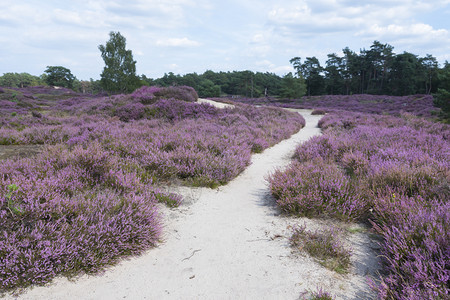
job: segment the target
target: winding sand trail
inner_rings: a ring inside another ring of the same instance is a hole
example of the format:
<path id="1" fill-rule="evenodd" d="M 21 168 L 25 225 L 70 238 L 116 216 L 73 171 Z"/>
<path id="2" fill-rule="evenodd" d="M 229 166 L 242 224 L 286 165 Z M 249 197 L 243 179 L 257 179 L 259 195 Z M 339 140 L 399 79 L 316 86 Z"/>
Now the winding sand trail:
<path id="1" fill-rule="evenodd" d="M 321 116 L 312 116 L 309 111 L 300 111 L 306 120 L 306 127 L 290 138 L 252 157 L 252 164 L 241 174 L 227 185 L 214 190 L 203 188 L 178 188 L 188 201 L 176 209 L 163 208 L 165 225 L 163 240 L 158 247 L 151 249 L 141 256 L 126 260 L 96 276 L 82 276 L 73 281 L 62 278 L 58 278 L 48 286 L 31 288 L 21 295 L 19 299 L 299 299 L 307 291 L 315 291 L 320 287 L 342 299 L 368 299 L 370 291 L 366 283 L 365 275 L 372 270 L 374 265 L 371 242 L 363 233 L 352 234 L 348 242 L 352 245 L 354 262 L 350 274 L 339 275 L 324 268 L 307 256 L 293 253 L 289 245 L 290 226 L 297 223 L 306 223 L 308 230 L 321 226 L 319 221 L 284 217 L 280 215 L 273 203 L 265 177 L 276 168 L 286 166 L 290 161 L 296 145 L 320 133 L 317 123 Z"/>

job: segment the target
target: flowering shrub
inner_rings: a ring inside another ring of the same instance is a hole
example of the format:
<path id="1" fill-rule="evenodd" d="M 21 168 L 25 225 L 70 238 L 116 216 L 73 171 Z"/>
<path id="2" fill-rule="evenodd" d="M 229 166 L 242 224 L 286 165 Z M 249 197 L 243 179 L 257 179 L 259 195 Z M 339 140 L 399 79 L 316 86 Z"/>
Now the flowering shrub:
<path id="1" fill-rule="evenodd" d="M 129 103 L 117 108 L 114 113 L 115 116 L 118 116 L 121 121 L 127 122 L 131 120 L 137 120 L 141 119 L 144 115 L 144 110 L 145 106 L 143 104 L 139 103 Z"/>
<path id="2" fill-rule="evenodd" d="M 0 286 L 2 290 L 24 285 L 45 283 L 59 273 L 95 272 L 105 265 L 115 262 L 120 256 L 138 253 L 155 244 L 159 236 L 160 230 L 159 219 L 155 204 L 157 200 L 155 194 L 137 178 L 121 175 L 111 159 L 97 145 L 86 149 L 78 148 L 70 153 L 60 147 L 54 148 L 37 160 L 24 159 L 17 161 L 5 161 L 0 168 L 0 191 L 8 191 L 5 197 L 0 197 L 0 226 L 3 235 L 0 241 Z M 107 184 L 114 180 L 115 186 Z M 18 187 L 12 191 L 11 186 Z"/>
<path id="3" fill-rule="evenodd" d="M 150 86 L 152 87 L 146 86 L 142 86 L 142 87 L 134 91 L 131 95 L 132 98 L 136 99 L 143 104 L 151 104 L 155 102 L 159 99 L 158 98 L 155 94 L 155 93 L 159 93 L 161 89 L 160 87 Z"/>
<path id="4" fill-rule="evenodd" d="M 364 199 L 353 187 L 349 179 L 336 165 L 328 164 L 315 160 L 317 161 L 302 164 L 295 162 L 283 171 L 277 170 L 270 178 L 270 186 L 272 193 L 277 200 L 277 203 L 283 211 L 302 216 L 311 217 L 321 215 L 326 215 L 346 220 L 355 219 L 359 218 L 367 210 L 367 204 Z"/>
<path id="5" fill-rule="evenodd" d="M 298 131 L 306 123 L 300 115 L 275 108 L 258 108 L 246 105 L 238 105 L 234 108 L 221 110 L 206 104 L 192 103 L 196 92 L 185 87 L 163 88 L 144 87 L 129 95 L 122 95 L 93 97 L 73 94 L 59 101 L 52 98 L 69 94 L 59 92 L 48 95 L 33 93 L 33 110 L 45 105 L 40 117 L 35 117 L 28 108 L 19 116 L 10 116 L 10 106 L 0 107 L 0 144 L 11 145 L 44 144 L 42 153 L 32 159 L 11 159 L 2 161 L 0 167 L 0 292 L 32 284 L 42 284 L 61 274 L 74 275 L 80 272 L 95 272 L 127 255 L 137 254 L 154 245 L 160 237 L 161 227 L 157 201 L 172 207 L 179 205 L 182 200 L 179 195 L 163 192 L 161 186 L 169 180 L 177 179 L 193 185 L 214 187 L 226 183 L 235 177 L 249 165 L 252 152 L 259 152 Z M 184 92 L 182 99 L 172 99 Z M 46 89 L 35 88 L 40 93 Z"/>
<path id="6" fill-rule="evenodd" d="M 343 219 L 341 212 L 349 219 L 369 220 L 383 239 L 381 250 L 386 263 L 387 275 L 374 285 L 382 299 L 446 299 L 449 293 L 450 227 L 449 181 L 450 177 L 449 137 L 450 129 L 448 125 L 435 123 L 406 114 L 396 117 L 342 111 L 328 114 L 321 119 L 320 126 L 325 132 L 322 136 L 313 138 L 296 149 L 294 162 L 284 171 L 276 171 L 269 179 L 271 189 L 281 208 L 290 213 L 310 216 L 326 214 Z"/>
<path id="7" fill-rule="evenodd" d="M 154 95 L 160 99 L 176 99 L 188 102 L 196 102 L 198 98 L 198 94 L 197 93 L 192 87 L 184 86 L 172 86 L 170 87 L 165 87 L 159 88 L 159 90 L 154 92 Z"/>
<path id="8" fill-rule="evenodd" d="M 413 199 L 406 199 L 392 201 L 402 203 L 400 209 L 394 206 L 390 207 L 393 212 L 389 215 L 391 218 L 394 214 L 397 218 L 389 223 L 381 226 L 375 226 L 378 232 L 383 236 L 384 240 L 382 251 L 386 261 L 386 267 L 389 273 L 386 277 L 381 279 L 378 289 L 380 298 L 397 299 L 444 299 L 448 296 L 449 290 L 448 283 L 450 279 L 449 263 L 450 235 L 450 204 L 435 200 L 430 203 L 418 203 Z M 378 214 L 384 212 L 378 208 Z"/>

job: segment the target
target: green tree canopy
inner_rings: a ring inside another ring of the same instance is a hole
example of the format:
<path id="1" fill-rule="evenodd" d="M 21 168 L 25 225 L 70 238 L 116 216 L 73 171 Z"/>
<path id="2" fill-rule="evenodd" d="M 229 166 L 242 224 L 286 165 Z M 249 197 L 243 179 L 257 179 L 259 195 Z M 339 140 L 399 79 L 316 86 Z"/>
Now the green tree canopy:
<path id="1" fill-rule="evenodd" d="M 104 90 L 111 92 L 131 92 L 140 86 L 140 80 L 136 73 L 136 63 L 133 59 L 132 50 L 126 50 L 126 38 L 119 33 L 121 32 L 110 32 L 110 38 L 105 45 L 99 45 L 98 47 L 101 52 L 101 55 L 105 63 L 105 66 L 101 75 L 101 84 Z"/>
<path id="2" fill-rule="evenodd" d="M 61 66 L 47 66 L 47 68 L 44 72 L 48 75 L 45 78 L 46 83 L 49 85 L 62 87 L 71 88 L 73 87 L 74 80 L 76 79 L 69 69 L 66 68 Z"/>
<path id="3" fill-rule="evenodd" d="M 200 82 L 200 84 L 197 89 L 198 95 L 202 97 L 220 97 L 221 91 L 220 86 L 214 84 L 214 82 L 208 79 L 205 79 Z"/>
<path id="4" fill-rule="evenodd" d="M 4 76 L 0 76 L 0 86 L 9 87 L 22 88 L 30 86 L 43 85 L 44 83 L 39 77 L 31 75 L 27 73 L 6 73 L 2 75 Z"/>
<path id="5" fill-rule="evenodd" d="M 290 72 L 284 76 L 282 81 L 282 85 L 281 92 L 280 96 L 284 98 L 293 99 L 299 99 L 306 94 L 306 86 L 303 78 L 301 75 L 298 77 L 294 77 L 292 73 Z"/>

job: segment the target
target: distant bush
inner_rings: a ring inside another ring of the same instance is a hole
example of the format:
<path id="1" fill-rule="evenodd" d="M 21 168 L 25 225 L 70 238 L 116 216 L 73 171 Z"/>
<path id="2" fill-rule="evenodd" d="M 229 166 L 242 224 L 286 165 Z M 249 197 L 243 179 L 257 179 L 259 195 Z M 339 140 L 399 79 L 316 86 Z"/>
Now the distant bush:
<path id="1" fill-rule="evenodd" d="M 311 113 L 311 115 L 322 115 L 326 114 L 326 110 L 322 109 L 314 109 Z"/>

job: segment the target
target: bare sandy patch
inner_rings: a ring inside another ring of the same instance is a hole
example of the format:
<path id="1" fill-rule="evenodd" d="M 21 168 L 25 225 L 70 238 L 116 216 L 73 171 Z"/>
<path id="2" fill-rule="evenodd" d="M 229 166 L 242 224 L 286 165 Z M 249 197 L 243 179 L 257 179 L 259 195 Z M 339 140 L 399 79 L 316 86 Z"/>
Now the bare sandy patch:
<path id="1" fill-rule="evenodd" d="M 10 158 L 21 158 L 32 157 L 38 154 L 43 150 L 44 146 L 42 145 L 0 145 L 0 160 L 2 160 Z"/>
<path id="2" fill-rule="evenodd" d="M 205 103 L 209 104 L 218 108 L 234 108 L 234 105 L 230 104 L 223 103 L 207 99 L 204 99 L 200 98 L 196 101 L 199 103 Z"/>

